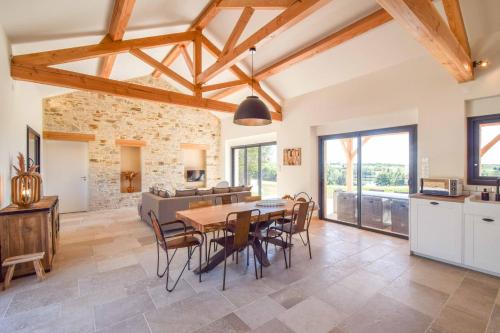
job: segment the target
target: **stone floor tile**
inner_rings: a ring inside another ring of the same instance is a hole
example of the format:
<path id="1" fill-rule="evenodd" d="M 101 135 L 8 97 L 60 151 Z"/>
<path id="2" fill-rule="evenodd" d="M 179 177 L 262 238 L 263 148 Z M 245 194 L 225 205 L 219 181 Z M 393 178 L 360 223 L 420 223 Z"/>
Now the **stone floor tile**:
<path id="1" fill-rule="evenodd" d="M 488 323 L 475 317 L 474 316 L 448 306 L 446 306 L 442 311 L 437 319 L 433 323 L 427 332 L 432 333 L 446 333 L 450 332 L 457 333 L 477 333 L 484 332 Z"/>
<path id="2" fill-rule="evenodd" d="M 368 295 L 364 293 L 358 293 L 342 286 L 338 284 L 335 284 L 327 288 L 316 293 L 314 296 L 330 305 L 334 308 L 347 316 L 352 314 L 367 303 L 373 295 Z"/>
<path id="3" fill-rule="evenodd" d="M 372 295 L 376 293 L 381 289 L 388 285 L 389 281 L 385 279 L 380 276 L 364 270 L 360 269 L 353 273 L 354 274 L 349 275 L 339 282 L 339 286 L 340 285 L 358 293 L 362 293 L 368 295 Z"/>
<path id="4" fill-rule="evenodd" d="M 297 333 L 307 333 L 314 332 L 319 333 L 324 332 L 328 332 L 333 328 L 340 323 L 344 316 L 341 312 L 336 310 L 328 304 L 312 296 L 308 298 L 284 312 L 280 314 L 277 318 L 292 330 Z"/>
<path id="5" fill-rule="evenodd" d="M 150 333 L 149 327 L 143 315 L 139 314 L 109 327 L 95 331 L 101 333 Z"/>
<path id="6" fill-rule="evenodd" d="M 103 260 L 97 261 L 97 268 L 99 272 L 111 271 L 112 270 L 124 267 L 138 264 L 136 257 L 132 254 L 127 254 L 129 255 L 124 255 L 109 257 Z"/>
<path id="7" fill-rule="evenodd" d="M 100 329 L 111 326 L 117 323 L 125 320 L 131 317 L 154 309 L 154 305 L 149 295 L 147 294 L 136 294 L 107 303 L 94 306 L 95 318 L 95 323 L 96 329 Z"/>
<path id="8" fill-rule="evenodd" d="M 145 272 L 140 265 L 133 265 L 109 271 L 97 273 L 87 277 L 78 280 L 80 291 L 80 295 L 84 295 L 92 293 L 96 291 L 119 286 L 123 286 L 134 281 L 142 280 L 147 277 Z"/>
<path id="9" fill-rule="evenodd" d="M 73 280 L 73 281 L 55 286 L 44 284 L 40 284 L 40 287 L 35 289 L 20 292 L 14 295 L 10 304 L 5 314 L 6 317 L 22 312 L 49 305 L 59 303 L 65 300 L 78 297 L 78 286 L 77 281 Z"/>
<path id="10" fill-rule="evenodd" d="M 245 322 L 250 328 L 254 329 L 271 320 L 286 310 L 287 309 L 269 297 L 265 296 L 253 302 L 242 307 L 235 311 L 235 314 Z"/>
<path id="11" fill-rule="evenodd" d="M 11 316 L 0 319 L 0 332 L 31 332 L 37 327 L 43 326 L 48 323 L 54 318 L 59 318 L 61 311 L 61 304 L 53 304 L 47 306 L 36 308 L 32 310 L 17 313 Z"/>
<path id="12" fill-rule="evenodd" d="M 267 285 L 265 281 L 260 279 L 256 281 L 255 276 L 244 276 L 237 280 L 233 281 L 226 281 L 226 289 L 222 293 L 229 301 L 237 307 L 240 307 L 252 302 L 253 301 L 274 291 L 271 287 Z"/>
<path id="13" fill-rule="evenodd" d="M 342 332 L 363 333 L 367 332 L 374 333 L 400 332 L 411 333 L 423 333 L 432 321 L 431 317 L 425 315 L 393 299 L 380 294 L 377 294 L 366 304 L 338 326 L 333 332 Z"/>
<path id="14" fill-rule="evenodd" d="M 491 313 L 498 290 L 499 289 L 491 285 L 475 279 L 465 278 L 458 289 L 450 298 L 447 304 L 449 306 L 472 315 L 484 321 L 487 321 Z"/>
<path id="15" fill-rule="evenodd" d="M 276 318 L 267 322 L 255 329 L 250 332 L 254 333 L 292 333 L 294 332 L 283 323 L 277 319 Z"/>
<path id="16" fill-rule="evenodd" d="M 486 333 L 496 333 L 500 332 L 500 306 L 496 305 L 493 310 L 491 315 L 487 329 Z"/>
<path id="17" fill-rule="evenodd" d="M 196 331 L 196 333 L 217 333 L 221 332 L 232 333 L 244 333 L 250 331 L 250 327 L 237 316 L 233 313 L 231 313 L 213 322 L 208 325 L 203 327 Z"/>
<path id="18" fill-rule="evenodd" d="M 440 310 L 448 299 L 449 295 L 445 293 L 415 282 L 407 278 L 401 277 L 380 291 L 383 295 L 388 296 L 404 304 L 433 318 L 439 314 Z"/>
<path id="19" fill-rule="evenodd" d="M 173 292 L 168 292 L 165 288 L 165 281 L 163 280 L 160 284 L 156 286 L 151 288 L 147 288 L 147 291 L 152 299 L 154 304 L 157 309 L 174 303 L 195 295 L 196 291 L 183 279 L 181 279 L 176 287 Z"/>

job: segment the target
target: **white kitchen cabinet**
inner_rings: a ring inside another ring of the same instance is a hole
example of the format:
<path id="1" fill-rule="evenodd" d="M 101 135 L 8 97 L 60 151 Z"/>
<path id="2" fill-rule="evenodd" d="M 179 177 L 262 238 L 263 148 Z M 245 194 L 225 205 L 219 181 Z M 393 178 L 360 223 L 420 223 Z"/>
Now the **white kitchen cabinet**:
<path id="1" fill-rule="evenodd" d="M 412 198 L 410 205 L 411 216 L 410 217 L 410 235 L 411 249 L 414 253 L 457 264 L 462 264 L 463 260 L 463 203 L 433 200 Z"/>
<path id="2" fill-rule="evenodd" d="M 494 204 L 469 202 L 464 208 L 465 216 L 465 251 L 464 264 L 469 267 L 494 274 L 500 275 L 500 204 Z"/>

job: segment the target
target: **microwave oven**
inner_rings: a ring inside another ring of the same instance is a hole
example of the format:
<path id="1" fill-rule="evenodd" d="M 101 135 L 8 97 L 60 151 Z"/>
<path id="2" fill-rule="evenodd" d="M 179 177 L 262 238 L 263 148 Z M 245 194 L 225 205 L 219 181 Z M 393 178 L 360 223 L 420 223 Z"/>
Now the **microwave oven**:
<path id="1" fill-rule="evenodd" d="M 421 186 L 420 192 L 423 194 L 433 195 L 450 196 L 458 196 L 462 195 L 463 187 L 463 180 L 455 178 L 421 178 L 420 188 Z"/>

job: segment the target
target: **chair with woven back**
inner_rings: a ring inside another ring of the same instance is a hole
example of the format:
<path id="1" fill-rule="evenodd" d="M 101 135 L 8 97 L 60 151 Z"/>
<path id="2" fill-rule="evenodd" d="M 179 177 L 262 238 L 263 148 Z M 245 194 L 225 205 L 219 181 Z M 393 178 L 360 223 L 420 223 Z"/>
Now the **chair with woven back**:
<path id="1" fill-rule="evenodd" d="M 259 209 L 236 212 L 232 212 L 227 215 L 223 231 L 223 237 L 217 238 L 210 240 L 210 243 L 215 243 L 224 247 L 224 261 L 223 282 L 223 286 L 222 290 L 225 290 L 226 280 L 227 257 L 235 252 L 238 258 L 239 251 L 240 252 L 251 246 L 253 250 L 255 274 L 257 280 L 258 278 L 255 249 L 253 245 L 255 240 L 255 234 L 250 232 L 251 228 L 252 219 L 256 220 L 255 224 L 259 223 L 261 217 L 261 213 Z M 209 246 L 209 255 L 208 260 L 210 260 L 210 250 L 213 246 Z"/>
<path id="2" fill-rule="evenodd" d="M 269 228 L 276 230 L 286 234 L 286 247 L 289 252 L 288 263 L 288 267 L 291 267 L 291 252 L 293 243 L 292 242 L 292 236 L 298 234 L 303 242 L 304 246 L 308 245 L 309 255 L 311 260 L 312 258 L 311 247 L 310 243 L 309 228 L 315 206 L 315 202 L 311 200 L 312 201 L 296 201 L 292 208 L 292 212 L 290 222 L 286 223 L 281 223 L 274 227 Z M 306 242 L 302 237 L 302 233 L 306 232 Z"/>
<path id="3" fill-rule="evenodd" d="M 157 276 L 161 278 L 166 275 L 166 290 L 169 292 L 173 292 L 187 266 L 190 270 L 190 261 L 193 254 L 197 247 L 199 248 L 199 264 L 201 268 L 202 246 L 204 239 L 203 235 L 201 232 L 193 230 L 188 230 L 186 224 L 182 221 L 179 220 L 160 224 L 155 213 L 151 210 L 148 214 L 149 215 L 156 239 L 157 251 Z M 170 272 L 170 266 L 178 250 L 186 248 L 188 257 L 173 286 L 169 286 Z M 170 235 L 166 235 L 162 228 L 162 227 L 174 225 L 177 224 L 184 229 L 184 231 Z M 166 266 L 164 271 L 160 274 L 160 248 L 163 249 L 166 255 Z M 169 250 L 173 250 L 173 254 L 170 256 Z M 201 282 L 201 273 L 199 276 L 199 282 Z"/>

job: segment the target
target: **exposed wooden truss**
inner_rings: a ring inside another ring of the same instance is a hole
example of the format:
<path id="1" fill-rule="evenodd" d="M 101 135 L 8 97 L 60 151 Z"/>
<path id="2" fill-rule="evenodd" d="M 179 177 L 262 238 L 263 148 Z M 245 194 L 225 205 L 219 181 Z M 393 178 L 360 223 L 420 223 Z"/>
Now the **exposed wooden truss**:
<path id="1" fill-rule="evenodd" d="M 226 54 L 221 56 L 215 63 L 204 71 L 196 78 L 196 82 L 201 84 L 205 83 L 222 71 L 230 67 L 248 54 L 248 50 L 252 47 L 261 45 L 266 41 L 270 39 L 272 35 L 275 35 L 300 21 L 328 2 L 330 0 L 303 0 L 294 3 L 279 15 L 235 47 Z"/>
<path id="2" fill-rule="evenodd" d="M 458 82 L 465 82 L 474 79 L 472 62 L 470 56 L 457 39 L 439 13 L 432 2 L 427 0 L 377 0 L 378 3 L 386 10 L 418 40 L 434 57 L 439 62 L 453 75 Z"/>
<path id="3" fill-rule="evenodd" d="M 280 72 L 299 62 L 303 61 L 329 49 L 358 36 L 387 22 L 393 19 L 385 10 L 381 9 L 351 24 L 340 30 L 335 32 L 324 38 L 308 46 L 303 48 L 271 65 L 259 71 L 255 75 L 255 79 L 260 81 Z"/>
<path id="4" fill-rule="evenodd" d="M 317 41 L 258 71 L 253 79 L 237 66 L 237 62 L 247 55 L 250 47 L 261 45 L 268 39 L 303 19 L 332 0 L 211 0 L 200 14 L 185 32 L 126 40 L 122 40 L 135 0 L 116 0 L 108 33 L 99 44 L 14 56 L 11 63 L 12 77 L 16 79 L 104 93 L 197 108 L 226 112 L 235 112 L 237 105 L 218 100 L 249 86 L 275 111 L 272 115 L 274 120 L 281 120 L 281 106 L 261 85 L 262 80 L 282 71 L 299 62 L 314 56 L 390 21 L 393 17 L 409 30 L 455 77 L 460 83 L 474 78 L 469 46 L 458 0 L 443 0 L 449 26 L 442 19 L 430 0 L 377 0 L 383 8 Z M 108 79 L 117 53 L 130 53 L 153 68 L 153 76 L 165 75 L 190 91 L 190 95 Z M 220 10 L 241 9 L 240 16 L 221 50 L 204 35 L 203 31 Z M 55 65 L 97 57 L 102 57 L 102 62 L 98 77 L 47 67 Z M 280 14 L 241 42 L 238 42 L 255 11 L 261 9 L 283 9 Z M 191 74 L 191 78 L 185 78 L 168 67 L 181 55 Z M 171 49 L 161 61 L 154 59 L 142 50 L 172 44 Z M 237 77 L 232 81 L 213 84 L 207 83 L 226 68 Z M 202 48 L 206 49 L 217 61 L 204 69 L 202 61 Z M 208 92 L 214 92 L 208 99 L 202 95 Z M 192 57 L 188 51 L 188 46 L 192 46 Z"/>
<path id="5" fill-rule="evenodd" d="M 114 6 L 110 23 L 107 36 L 111 41 L 121 40 L 123 37 L 135 3 L 135 0 L 115 0 Z M 101 59 L 99 73 L 101 77 L 109 77 L 111 73 L 114 63 L 116 59 L 116 54 L 112 54 L 106 56 Z M 106 43 L 106 39 L 102 41 Z"/>
<path id="6" fill-rule="evenodd" d="M 460 6 L 459 0 L 442 0 L 443 4 L 448 21 L 449 26 L 451 30 L 468 55 L 470 56 L 471 53 L 467 35 L 464 23 Z"/>

